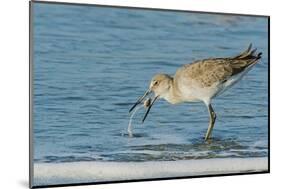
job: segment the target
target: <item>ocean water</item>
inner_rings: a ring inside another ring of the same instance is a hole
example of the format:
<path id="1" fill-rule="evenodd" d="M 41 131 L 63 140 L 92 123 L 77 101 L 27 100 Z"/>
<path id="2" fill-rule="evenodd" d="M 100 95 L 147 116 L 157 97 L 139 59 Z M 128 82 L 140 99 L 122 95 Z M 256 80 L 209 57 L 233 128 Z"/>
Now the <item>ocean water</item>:
<path id="1" fill-rule="evenodd" d="M 34 163 L 97 162 L 141 162 L 187 160 L 225 158 L 255 158 L 268 156 L 268 41 L 267 18 L 261 17 L 233 16 L 164 11 L 125 9 L 89 6 L 76 6 L 34 3 L 33 26 L 33 123 Z M 180 66 L 202 58 L 233 56 L 246 49 L 250 42 L 263 53 L 262 59 L 240 82 L 213 101 L 213 106 L 217 114 L 217 119 L 211 143 L 204 142 L 204 136 L 208 126 L 208 113 L 204 103 L 186 103 L 172 106 L 163 100 L 157 101 L 143 125 L 141 121 L 145 110 L 140 110 L 133 119 L 133 137 L 128 137 L 127 129 L 130 116 L 128 112 L 138 97 L 145 92 L 153 75 L 157 73 L 167 73 L 173 75 Z"/>

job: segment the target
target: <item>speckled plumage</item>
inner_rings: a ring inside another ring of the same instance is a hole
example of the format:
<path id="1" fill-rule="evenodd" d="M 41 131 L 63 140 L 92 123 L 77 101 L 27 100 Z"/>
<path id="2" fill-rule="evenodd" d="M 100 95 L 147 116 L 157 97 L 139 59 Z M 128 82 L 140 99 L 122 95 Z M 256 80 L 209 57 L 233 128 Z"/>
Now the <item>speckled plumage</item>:
<path id="1" fill-rule="evenodd" d="M 184 77 L 194 80 L 202 87 L 209 87 L 217 82 L 225 82 L 231 77 L 242 72 L 249 66 L 256 63 L 262 57 L 260 52 L 256 57 L 254 54 L 256 49 L 250 51 L 251 45 L 246 51 L 242 53 L 237 56 L 228 58 L 211 58 L 193 62 L 193 63 L 185 65 L 178 70 L 175 75 L 175 81 L 179 78 Z"/>

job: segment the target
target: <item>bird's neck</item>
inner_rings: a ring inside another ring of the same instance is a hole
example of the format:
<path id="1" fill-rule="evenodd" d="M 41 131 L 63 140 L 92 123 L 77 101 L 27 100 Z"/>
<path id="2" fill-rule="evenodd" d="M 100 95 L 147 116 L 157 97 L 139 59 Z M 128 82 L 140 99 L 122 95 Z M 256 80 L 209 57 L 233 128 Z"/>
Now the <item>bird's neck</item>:
<path id="1" fill-rule="evenodd" d="M 163 97 L 165 100 L 172 104 L 177 104 L 181 102 L 182 102 L 181 96 L 179 95 L 178 90 L 173 78 L 172 78 L 169 84 L 170 86 L 167 93 L 164 94 Z"/>

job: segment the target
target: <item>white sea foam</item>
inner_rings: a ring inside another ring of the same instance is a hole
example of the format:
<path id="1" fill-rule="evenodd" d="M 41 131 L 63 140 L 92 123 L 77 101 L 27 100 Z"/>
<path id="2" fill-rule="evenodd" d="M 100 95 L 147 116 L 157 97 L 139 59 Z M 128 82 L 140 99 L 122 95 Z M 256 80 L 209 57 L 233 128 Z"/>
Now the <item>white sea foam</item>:
<path id="1" fill-rule="evenodd" d="M 253 172 L 266 171 L 268 168 L 268 158 L 226 158 L 224 159 L 187 160 L 175 161 L 139 162 L 83 162 L 61 163 L 35 163 L 34 168 L 34 185 L 36 186 L 40 185 L 61 184 L 73 183 L 90 182 L 112 181 L 121 180 L 156 178 L 175 177 L 184 176 L 207 175 L 227 173 Z"/>

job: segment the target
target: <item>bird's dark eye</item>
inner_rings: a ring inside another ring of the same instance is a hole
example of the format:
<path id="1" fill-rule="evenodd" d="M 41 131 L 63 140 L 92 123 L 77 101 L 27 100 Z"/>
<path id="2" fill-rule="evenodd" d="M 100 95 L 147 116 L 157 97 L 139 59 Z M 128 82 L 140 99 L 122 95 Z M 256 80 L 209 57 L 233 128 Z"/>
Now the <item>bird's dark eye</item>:
<path id="1" fill-rule="evenodd" d="M 154 85 L 158 85 L 158 83 L 160 82 L 156 81 L 155 80 Z"/>

